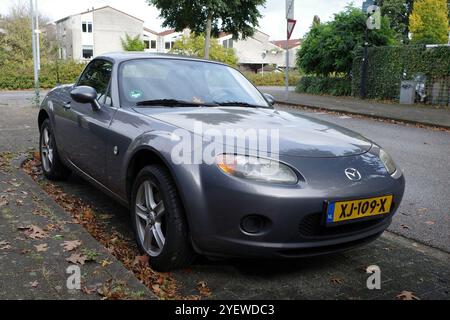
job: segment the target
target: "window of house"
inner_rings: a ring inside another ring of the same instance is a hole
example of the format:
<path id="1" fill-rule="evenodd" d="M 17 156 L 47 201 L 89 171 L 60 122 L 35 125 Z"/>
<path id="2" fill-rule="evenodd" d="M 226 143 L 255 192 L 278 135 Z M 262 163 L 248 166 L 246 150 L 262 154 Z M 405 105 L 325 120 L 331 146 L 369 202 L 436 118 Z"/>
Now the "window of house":
<path id="1" fill-rule="evenodd" d="M 151 40 L 150 47 L 152 49 L 156 49 L 157 45 L 157 44 L 156 40 Z"/>
<path id="2" fill-rule="evenodd" d="M 145 49 L 150 49 L 150 41 L 148 40 L 144 40 L 144 43 Z"/>
<path id="3" fill-rule="evenodd" d="M 93 31 L 93 27 L 92 22 L 82 22 L 82 32 L 85 33 L 92 33 Z"/>
<path id="4" fill-rule="evenodd" d="M 82 55 L 84 59 L 90 59 L 92 58 L 94 54 L 93 53 L 93 46 L 83 46 L 82 51 Z"/>
<path id="5" fill-rule="evenodd" d="M 170 50 L 171 48 L 171 42 L 165 42 L 165 48 L 166 50 Z"/>
<path id="6" fill-rule="evenodd" d="M 223 47 L 228 48 L 233 48 L 233 39 L 226 39 L 228 40 L 224 40 L 222 43 Z"/>

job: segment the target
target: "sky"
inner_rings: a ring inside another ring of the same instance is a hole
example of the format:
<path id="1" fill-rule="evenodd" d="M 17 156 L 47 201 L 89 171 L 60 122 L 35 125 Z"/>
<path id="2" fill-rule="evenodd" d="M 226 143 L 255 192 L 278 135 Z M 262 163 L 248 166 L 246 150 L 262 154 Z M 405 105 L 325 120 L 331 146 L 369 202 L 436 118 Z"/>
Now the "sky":
<path id="1" fill-rule="evenodd" d="M 78 0 L 74 1 L 70 0 L 38 0 L 40 12 L 52 20 L 57 20 L 67 16 L 85 11 L 89 8 L 95 7 L 96 8 L 109 5 L 123 11 L 135 16 L 145 21 L 145 26 L 156 31 L 162 31 L 161 23 L 164 21 L 158 18 L 159 13 L 157 9 L 148 5 L 145 0 Z M 318 15 L 323 22 L 331 19 L 333 14 L 342 10 L 347 4 L 352 3 L 358 7 L 362 7 L 363 0 L 295 0 L 295 18 L 298 23 L 291 38 L 301 38 L 309 29 L 312 23 L 314 15 Z M 267 0 L 265 8 L 261 8 L 261 12 L 263 16 L 259 23 L 260 25 L 258 29 L 270 35 L 271 40 L 278 40 L 285 39 L 286 35 L 285 4 L 285 0 Z M 29 0 L 0 0 L 0 14 L 6 14 L 11 6 L 16 2 L 29 3 Z"/>

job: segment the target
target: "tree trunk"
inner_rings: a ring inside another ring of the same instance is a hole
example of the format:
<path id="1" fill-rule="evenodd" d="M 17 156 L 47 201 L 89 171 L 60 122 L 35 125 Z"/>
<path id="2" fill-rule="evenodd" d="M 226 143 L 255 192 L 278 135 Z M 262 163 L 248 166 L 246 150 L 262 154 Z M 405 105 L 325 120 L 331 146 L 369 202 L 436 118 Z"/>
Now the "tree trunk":
<path id="1" fill-rule="evenodd" d="M 210 45 L 211 38 L 212 24 L 212 13 L 210 12 L 209 11 L 206 25 L 205 40 L 205 53 L 204 57 L 205 59 L 209 59 Z"/>

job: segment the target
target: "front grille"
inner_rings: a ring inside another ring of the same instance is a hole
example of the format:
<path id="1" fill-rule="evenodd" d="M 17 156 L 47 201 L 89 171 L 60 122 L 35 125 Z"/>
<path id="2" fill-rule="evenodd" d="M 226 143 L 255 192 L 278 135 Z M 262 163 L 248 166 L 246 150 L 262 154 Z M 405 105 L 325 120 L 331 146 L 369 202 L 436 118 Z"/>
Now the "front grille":
<path id="1" fill-rule="evenodd" d="M 300 222 L 299 227 L 299 231 L 302 236 L 312 238 L 329 238 L 353 233 L 360 232 L 376 227 L 385 223 L 387 218 L 356 222 L 350 224 L 346 224 L 339 226 L 332 227 L 328 227 L 324 226 L 322 222 L 323 217 L 323 213 L 315 213 L 307 216 Z"/>

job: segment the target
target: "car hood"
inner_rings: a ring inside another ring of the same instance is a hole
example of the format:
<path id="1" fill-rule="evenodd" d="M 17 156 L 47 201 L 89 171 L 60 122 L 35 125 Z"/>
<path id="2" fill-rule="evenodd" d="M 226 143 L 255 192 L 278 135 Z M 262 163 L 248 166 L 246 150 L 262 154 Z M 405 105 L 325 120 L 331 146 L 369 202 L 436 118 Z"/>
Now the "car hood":
<path id="1" fill-rule="evenodd" d="M 225 138 L 231 135 L 235 136 L 236 130 L 247 130 L 252 129 L 264 134 L 264 130 L 270 134 L 279 134 L 279 154 L 284 155 L 306 157 L 335 157 L 357 155 L 365 153 L 371 149 L 372 143 L 360 135 L 352 131 L 327 122 L 302 115 L 272 109 L 224 107 L 216 108 L 205 107 L 199 108 L 136 108 L 135 111 L 183 129 L 187 130 L 192 133 L 199 133 L 207 140 L 219 133 L 224 137 L 223 142 L 234 140 Z M 246 133 L 245 137 L 247 146 L 258 145 L 253 143 L 256 137 Z M 196 131 L 201 123 L 202 132 Z"/>

